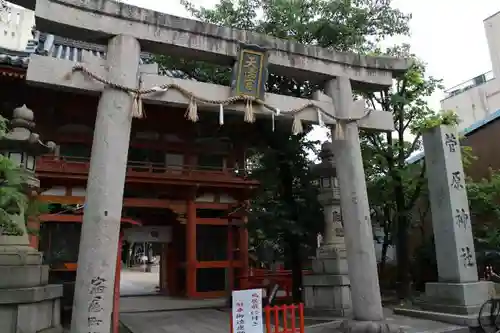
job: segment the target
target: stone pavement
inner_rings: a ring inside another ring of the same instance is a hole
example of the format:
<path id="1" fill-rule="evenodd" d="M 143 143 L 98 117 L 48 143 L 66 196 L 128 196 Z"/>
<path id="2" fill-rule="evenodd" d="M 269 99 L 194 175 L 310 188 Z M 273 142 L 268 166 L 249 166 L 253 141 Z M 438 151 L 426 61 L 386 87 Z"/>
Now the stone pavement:
<path id="1" fill-rule="evenodd" d="M 469 333 L 470 331 L 468 327 L 448 324 L 440 322 L 403 316 L 393 314 L 391 309 L 384 308 L 384 313 L 387 321 L 392 324 L 400 326 L 406 333 Z M 342 319 L 336 319 L 332 318 L 332 322 L 310 326 L 305 329 L 305 333 L 326 333 L 335 332 L 337 327 L 342 323 Z"/>
<path id="2" fill-rule="evenodd" d="M 120 314 L 134 313 L 157 312 L 161 312 L 178 310 L 216 308 L 223 308 L 226 304 L 227 299 L 207 299 L 191 300 L 183 298 L 177 298 L 159 295 L 153 296 L 144 296 L 124 297 L 120 298 Z"/>
<path id="3" fill-rule="evenodd" d="M 120 322 L 132 333 L 197 333 L 201 332 L 212 333 L 229 333 L 230 312 L 223 309 L 225 299 L 211 300 L 194 300 L 178 299 L 162 296 L 145 296 L 143 297 L 126 297 L 121 299 L 121 307 Z M 468 327 L 454 325 L 428 320 L 394 315 L 390 309 L 384 309 L 388 321 L 400 326 L 408 333 L 436 333 L 440 332 L 453 333 L 469 333 Z M 343 318 L 313 318 L 305 317 L 305 333 L 335 333 Z"/>
<path id="4" fill-rule="evenodd" d="M 227 312 L 214 309 L 203 309 L 199 310 L 169 311 L 159 312 L 124 314 L 120 314 L 120 322 L 124 325 L 133 333 L 229 333 L 230 329 L 229 322 L 229 313 Z"/>
<path id="5" fill-rule="evenodd" d="M 122 296 L 153 295 L 158 293 L 156 288 L 159 284 L 159 266 L 153 266 L 151 272 L 144 272 L 140 267 L 136 268 L 128 269 L 124 269 L 121 271 L 120 282 L 120 295 Z"/>

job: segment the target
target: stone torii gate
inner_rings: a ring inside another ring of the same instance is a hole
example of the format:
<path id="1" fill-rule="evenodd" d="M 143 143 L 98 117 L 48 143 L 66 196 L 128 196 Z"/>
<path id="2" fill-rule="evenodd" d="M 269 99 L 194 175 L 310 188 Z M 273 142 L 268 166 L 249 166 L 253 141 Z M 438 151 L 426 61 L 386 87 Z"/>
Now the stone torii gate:
<path id="1" fill-rule="evenodd" d="M 384 323 L 365 180 L 359 140 L 359 130 L 393 131 L 393 121 L 391 113 L 375 111 L 368 112 L 363 101 L 354 102 L 352 89 L 379 90 L 391 85 L 393 76 L 402 74 L 409 65 L 406 60 L 386 57 L 367 57 L 354 54 L 334 52 L 330 50 L 277 39 L 267 36 L 181 18 L 109 0 L 35 0 L 19 0 L 13 2 L 35 10 L 37 29 L 62 36 L 89 42 L 108 44 L 106 61 L 86 54 L 77 70 L 84 72 L 71 74 L 75 69 L 75 63 L 61 59 L 32 55 L 26 80 L 33 84 L 91 94 L 100 94 L 92 151 L 80 248 L 72 324 L 72 333 L 100 333 L 109 332 L 112 304 L 113 286 L 125 174 L 132 119 L 131 110 L 137 111 L 141 102 L 136 90 L 159 87 L 142 96 L 142 102 L 189 107 L 188 117 L 194 121 L 198 118 L 197 110 L 218 110 L 218 103 L 204 103 L 202 99 L 227 100 L 232 96 L 231 87 L 171 78 L 148 73 L 139 66 L 140 51 L 197 59 L 232 66 L 238 54 L 240 42 L 268 48 L 268 71 L 325 85 L 326 96 L 317 92 L 315 101 L 267 93 L 259 100 L 242 99 L 248 104 L 224 103 L 224 108 L 231 112 L 245 112 L 246 121 L 252 122 L 253 114 L 248 117 L 249 103 L 254 114 L 293 118 L 296 126 L 302 121 L 324 123 L 339 129 L 336 155 L 350 279 L 351 283 L 354 321 L 346 328 L 378 331 L 389 326 Z M 202 101 L 197 108 L 193 104 L 193 98 Z"/>

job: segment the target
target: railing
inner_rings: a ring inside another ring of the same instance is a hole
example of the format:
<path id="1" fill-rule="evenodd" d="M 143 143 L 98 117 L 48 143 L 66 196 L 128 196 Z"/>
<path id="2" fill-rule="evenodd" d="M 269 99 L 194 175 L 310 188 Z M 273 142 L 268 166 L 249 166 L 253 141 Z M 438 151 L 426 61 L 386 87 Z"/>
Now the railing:
<path id="1" fill-rule="evenodd" d="M 292 277 L 292 270 L 285 270 L 271 271 L 263 269 L 251 269 L 248 274 L 240 277 L 240 283 L 241 289 L 263 289 L 266 297 L 268 292 L 267 288 L 274 283 L 278 288 L 275 298 L 281 300 L 292 300 L 292 288 L 293 284 Z M 302 271 L 304 275 L 311 274 L 311 271 L 306 270 Z"/>
<path id="2" fill-rule="evenodd" d="M 302 302 L 298 305 L 268 306 L 264 306 L 263 311 L 265 333 L 304 333 L 304 306 Z M 230 324 L 230 332 L 235 333 L 233 327 L 233 320 L 231 315 Z"/>
<path id="3" fill-rule="evenodd" d="M 492 71 L 485 73 L 451 88 L 445 90 L 445 99 L 459 94 L 468 90 L 475 87 L 485 83 L 490 80 L 494 79 L 494 74 Z"/>
<path id="4" fill-rule="evenodd" d="M 200 166 L 196 165 L 174 165 L 166 166 L 162 163 L 155 163 L 136 161 L 128 161 L 127 166 L 127 177 L 134 177 L 163 178 L 207 179 L 211 180 L 215 178 L 220 180 L 229 181 L 245 181 L 248 175 L 244 171 L 232 168 L 222 168 Z M 90 166 L 90 159 L 86 158 L 69 156 L 51 156 L 47 155 L 39 158 L 37 162 L 36 172 L 50 172 L 82 174 L 87 174 Z"/>

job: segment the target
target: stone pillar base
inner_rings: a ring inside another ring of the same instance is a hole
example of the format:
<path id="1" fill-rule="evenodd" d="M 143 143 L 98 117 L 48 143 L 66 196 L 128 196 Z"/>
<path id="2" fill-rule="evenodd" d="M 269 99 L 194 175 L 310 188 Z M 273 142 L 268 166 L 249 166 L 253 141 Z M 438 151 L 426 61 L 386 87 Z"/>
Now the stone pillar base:
<path id="1" fill-rule="evenodd" d="M 418 305 L 424 310 L 438 312 L 462 315 L 475 314 L 479 312 L 481 305 L 493 295 L 494 289 L 493 283 L 488 281 L 478 281 L 480 282 L 462 283 L 456 283 L 434 282 L 426 284 L 425 298 L 420 301 Z"/>
<path id="2" fill-rule="evenodd" d="M 45 286 L 15 289 L 4 289 L 0 290 L 0 327 L 2 327 L 2 333 L 16 333 L 21 332 L 25 333 L 52 332 L 62 332 L 62 328 L 60 318 L 60 298 L 62 295 L 62 286 L 58 285 L 47 285 Z"/>
<path id="3" fill-rule="evenodd" d="M 304 276 L 303 280 L 305 307 L 305 314 L 315 316 L 347 316 L 351 314 L 352 310 L 350 291 L 350 284 L 347 264 L 344 248 L 325 245 L 318 250 L 317 257 L 312 264 L 313 274 Z"/>
<path id="4" fill-rule="evenodd" d="M 349 278 L 344 275 L 322 275 L 314 274 L 304 276 L 303 280 L 305 307 L 304 311 L 306 315 L 311 316 L 342 317 L 351 315 L 352 310 L 351 306 Z"/>
<path id="5" fill-rule="evenodd" d="M 494 291 L 494 283 L 487 281 L 478 281 L 480 282 L 462 283 L 456 283 L 434 282 L 426 284 L 426 292 L 423 298 L 414 301 L 414 307 L 404 308 L 395 308 L 394 313 L 406 316 L 433 320 L 458 325 L 473 327 L 479 327 L 478 315 L 481 305 L 490 298 Z"/>
<path id="6" fill-rule="evenodd" d="M 13 249 L 0 251 L 0 325 L 2 333 L 16 333 L 20 332 L 27 333 L 49 332 L 54 333 L 62 332 L 60 317 L 60 299 L 63 293 L 63 285 L 48 285 L 48 266 L 41 265 L 42 258 L 40 253 L 32 249 L 24 251 L 18 247 L 17 251 Z"/>

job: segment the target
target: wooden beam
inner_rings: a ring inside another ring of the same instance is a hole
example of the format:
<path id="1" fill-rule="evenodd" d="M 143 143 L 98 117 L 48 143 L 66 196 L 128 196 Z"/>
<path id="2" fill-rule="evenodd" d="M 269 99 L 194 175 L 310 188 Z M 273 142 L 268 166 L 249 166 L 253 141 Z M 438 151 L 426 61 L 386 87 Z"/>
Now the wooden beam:
<path id="1" fill-rule="evenodd" d="M 99 94 L 105 86 L 79 72 L 75 73 L 68 79 L 67 74 L 71 72 L 75 63 L 69 60 L 58 59 L 44 56 L 32 55 L 26 81 L 34 84 L 65 89 L 91 94 Z M 230 87 L 188 80 L 176 79 L 165 76 L 142 74 L 142 88 L 150 88 L 165 84 L 174 83 L 189 91 L 194 93 L 201 97 L 213 100 L 224 100 L 231 96 L 231 91 Z M 359 127 L 367 130 L 390 131 L 394 130 L 394 126 L 391 112 L 373 111 L 370 115 L 359 122 Z M 147 103 L 177 106 L 185 106 L 189 104 L 190 98 L 173 89 L 166 91 L 143 96 L 143 101 Z M 278 117 L 278 122 L 280 117 L 291 118 L 286 112 L 310 103 L 310 100 L 274 94 L 266 94 L 265 102 L 272 106 L 283 110 L 282 116 Z M 318 123 L 318 116 L 317 109 L 312 106 L 300 113 L 300 117 L 304 122 Z M 313 102 L 331 115 L 337 115 L 333 103 L 323 98 Z M 364 101 L 355 101 L 350 117 L 360 117 L 366 113 Z M 226 106 L 225 110 L 243 114 L 245 110 L 244 102 Z M 105 71 L 103 67 L 92 62 L 88 64 L 89 69 L 101 76 L 105 76 Z M 252 108 L 257 115 L 270 117 L 271 113 L 263 107 L 256 105 Z M 201 104 L 198 109 L 215 111 L 219 110 L 219 105 L 207 105 Z M 325 123 L 331 125 L 336 123 L 331 118 L 323 117 Z"/>
<path id="2" fill-rule="evenodd" d="M 146 199 L 142 198 L 124 198 L 123 207 L 146 208 L 161 208 L 170 209 L 178 213 L 186 213 L 186 204 L 184 201 L 178 200 Z M 85 201 L 85 197 L 81 196 L 67 196 L 45 195 L 40 195 L 38 198 L 39 201 L 47 203 L 54 203 L 70 205 L 74 205 L 78 204 L 82 205 Z"/>
<path id="3" fill-rule="evenodd" d="M 199 218 L 199 216 L 196 220 L 196 224 L 201 225 L 226 225 L 226 227 L 229 223 L 229 221 L 226 217 L 226 219 L 220 218 Z"/>
<path id="4" fill-rule="evenodd" d="M 231 263 L 232 262 L 228 260 L 226 261 L 198 261 L 196 264 L 196 268 L 227 268 L 231 266 L 236 267 L 241 267 L 244 263 L 240 260 L 235 260 Z"/>
<path id="5" fill-rule="evenodd" d="M 83 215 L 58 214 L 42 214 L 39 216 L 39 220 L 43 222 L 59 222 L 78 223 L 82 223 L 82 221 Z M 142 224 L 138 221 L 128 218 L 122 218 L 120 223 L 125 224 L 140 225 Z"/>

